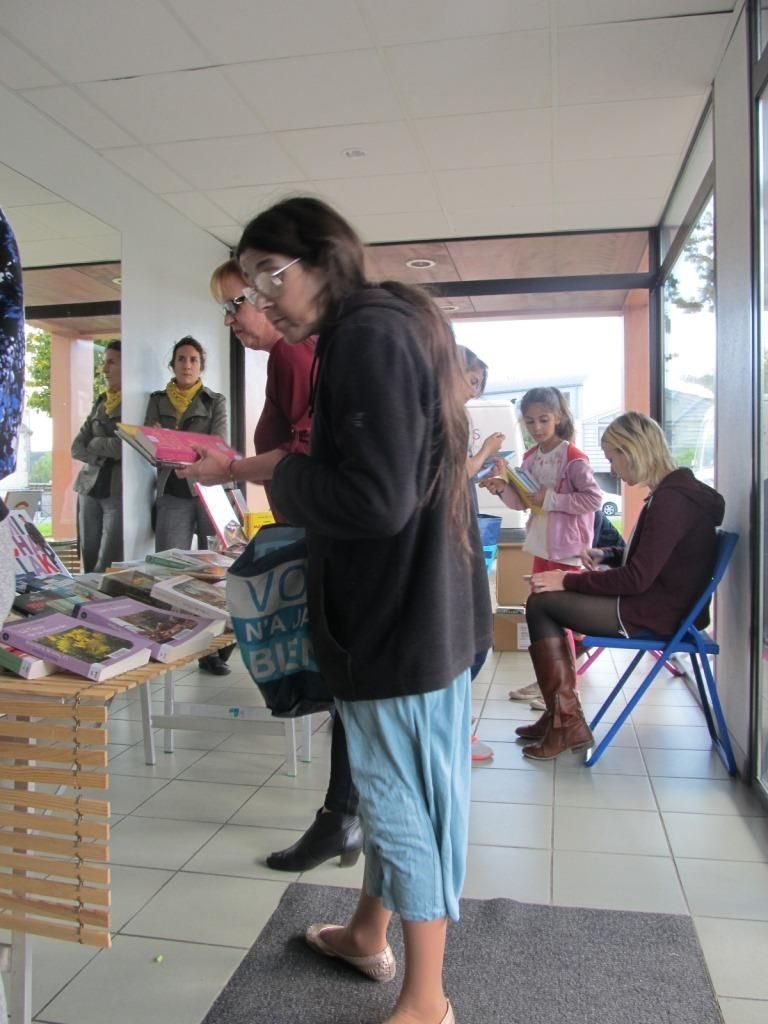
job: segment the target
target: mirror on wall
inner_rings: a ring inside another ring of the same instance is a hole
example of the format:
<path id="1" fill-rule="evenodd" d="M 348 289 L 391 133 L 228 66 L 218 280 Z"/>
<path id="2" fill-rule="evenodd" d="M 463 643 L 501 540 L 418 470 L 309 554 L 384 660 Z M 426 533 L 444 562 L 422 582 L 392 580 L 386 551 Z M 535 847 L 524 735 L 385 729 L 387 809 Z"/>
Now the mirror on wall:
<path id="1" fill-rule="evenodd" d="M 5 164 L 0 164 L 0 205 L 15 235 L 22 264 L 27 342 L 25 411 L 19 440 L 16 472 L 0 481 L 0 496 L 9 495 L 13 504 L 28 508 L 43 535 L 65 546 L 70 566 L 90 570 L 107 566 L 94 563 L 105 540 L 104 556 L 122 557 L 121 463 L 119 447 L 115 446 L 115 459 L 106 458 L 104 443 L 90 443 L 110 426 L 94 403 L 106 390 L 110 397 L 110 412 L 115 413 L 115 397 L 120 388 L 121 353 L 116 349 L 121 337 L 121 233 Z M 96 550 L 81 542 L 78 509 L 88 512 L 88 538 L 97 540 Z M 81 458 L 72 458 L 73 441 Z"/>

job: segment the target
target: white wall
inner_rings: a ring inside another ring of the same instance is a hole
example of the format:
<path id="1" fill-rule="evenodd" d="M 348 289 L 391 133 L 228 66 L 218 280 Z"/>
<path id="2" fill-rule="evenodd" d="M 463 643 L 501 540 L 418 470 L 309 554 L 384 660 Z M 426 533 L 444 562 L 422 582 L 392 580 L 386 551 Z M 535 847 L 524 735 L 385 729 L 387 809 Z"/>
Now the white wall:
<path id="1" fill-rule="evenodd" d="M 714 96 L 717 328 L 716 419 L 717 469 L 716 486 L 726 499 L 725 527 L 738 532 L 741 538 L 730 569 L 719 589 L 717 605 L 717 637 L 722 649 L 717 662 L 717 677 L 726 719 L 742 770 L 745 766 L 749 745 L 751 658 L 751 603 L 750 582 L 754 540 L 751 535 L 750 506 L 752 495 L 751 467 L 754 438 L 750 397 L 754 392 L 751 325 L 752 307 L 750 116 L 749 60 L 746 19 L 743 10 L 715 80 Z"/>
<path id="2" fill-rule="evenodd" d="M 228 257 L 228 250 L 66 131 L 0 86 L 0 122 L 3 126 L 3 162 L 122 232 L 123 418 L 128 422 L 142 422 L 149 391 L 163 387 L 169 378 L 168 361 L 173 342 L 186 333 L 197 337 L 208 351 L 208 366 L 204 381 L 215 390 L 229 395 L 228 337 L 219 310 L 207 292 L 211 269 Z M 152 476 L 140 458 L 131 451 L 126 452 L 124 514 L 127 557 L 140 557 L 154 545 L 148 524 Z"/>

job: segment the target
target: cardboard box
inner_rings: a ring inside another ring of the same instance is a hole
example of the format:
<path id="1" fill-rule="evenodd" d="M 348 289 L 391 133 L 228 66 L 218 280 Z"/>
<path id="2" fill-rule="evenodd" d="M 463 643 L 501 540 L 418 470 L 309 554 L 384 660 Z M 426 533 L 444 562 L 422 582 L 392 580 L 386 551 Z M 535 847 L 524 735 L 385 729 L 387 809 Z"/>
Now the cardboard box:
<path id="1" fill-rule="evenodd" d="M 522 576 L 532 573 L 533 556 L 523 551 L 521 544 L 503 544 L 499 545 L 497 555 L 496 577 L 497 599 L 498 605 L 506 607 L 523 605 L 529 596 L 530 590 L 528 582 Z"/>
<path id="2" fill-rule="evenodd" d="M 521 606 L 513 606 L 509 607 L 499 607 L 494 614 L 493 631 L 493 649 L 497 651 L 527 651 L 530 642 L 527 622 L 525 616 L 525 609 Z"/>

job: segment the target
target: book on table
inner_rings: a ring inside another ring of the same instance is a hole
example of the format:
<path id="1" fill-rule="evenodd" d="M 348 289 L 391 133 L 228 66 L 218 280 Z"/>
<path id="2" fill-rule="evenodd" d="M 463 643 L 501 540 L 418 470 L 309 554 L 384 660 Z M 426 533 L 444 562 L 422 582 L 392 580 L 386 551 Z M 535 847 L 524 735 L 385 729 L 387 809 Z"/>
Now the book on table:
<path id="1" fill-rule="evenodd" d="M 27 653 L 6 643 L 0 642 L 0 668 L 26 679 L 32 679 L 43 678 L 57 671 L 57 667 L 53 662 Z"/>
<path id="2" fill-rule="evenodd" d="M 149 606 L 130 598 L 115 598 L 102 603 L 82 606 L 76 617 L 95 625 L 102 624 L 144 639 L 150 646 L 150 657 L 165 664 L 209 648 L 212 637 L 223 632 L 225 624 L 223 617 L 215 620 L 197 616 L 191 613 L 166 610 Z"/>
<path id="3" fill-rule="evenodd" d="M 233 558 L 225 554 L 213 551 L 203 550 L 189 550 L 173 548 L 149 554 L 145 557 L 147 563 L 210 581 L 223 580 L 228 570 L 234 562 Z"/>
<path id="4" fill-rule="evenodd" d="M 246 539 L 244 534 L 240 517 L 235 507 L 230 500 L 227 490 L 221 485 L 205 485 L 195 482 L 193 486 L 207 513 L 219 542 L 224 550 L 231 548 L 237 545 L 244 545 Z"/>
<path id="5" fill-rule="evenodd" d="M 10 511 L 7 517 L 13 542 L 13 552 L 16 565 L 16 583 L 21 584 L 33 577 L 51 574 L 61 574 L 67 578 L 71 575 L 63 564 L 54 550 L 36 527 L 27 513 L 22 510 Z"/>
<path id="6" fill-rule="evenodd" d="M 162 580 L 170 578 L 174 575 L 174 571 L 161 566 L 143 562 L 131 568 L 118 571 L 104 573 L 100 583 L 100 591 L 111 597 L 130 597 L 149 605 L 168 608 L 170 604 L 153 596 L 151 592 L 153 587 Z"/>
<path id="7" fill-rule="evenodd" d="M 90 624 L 60 613 L 52 613 L 3 626 L 0 641 L 27 653 L 54 663 L 57 667 L 96 682 L 104 681 L 122 673 L 145 665 L 150 659 L 150 646 L 146 641 L 103 625 Z"/>
<path id="8" fill-rule="evenodd" d="M 118 436 L 137 451 L 154 466 L 184 467 L 198 461 L 199 456 L 193 445 L 226 456 L 229 461 L 239 458 L 239 454 L 219 435 L 176 430 L 161 427 L 133 425 L 119 422 L 116 429 Z"/>
<path id="9" fill-rule="evenodd" d="M 95 587 L 77 579 L 58 573 L 46 576 L 30 578 L 26 582 L 26 592 L 17 595 L 13 607 L 27 615 L 34 614 L 47 609 L 73 615 L 83 604 L 107 601 L 109 598 Z"/>
<path id="10" fill-rule="evenodd" d="M 188 575 L 177 575 L 156 583 L 151 592 L 154 598 L 164 602 L 173 608 L 212 618 L 225 618 L 228 628 L 232 625 L 226 607 L 225 582 L 211 583 L 200 581 Z"/>

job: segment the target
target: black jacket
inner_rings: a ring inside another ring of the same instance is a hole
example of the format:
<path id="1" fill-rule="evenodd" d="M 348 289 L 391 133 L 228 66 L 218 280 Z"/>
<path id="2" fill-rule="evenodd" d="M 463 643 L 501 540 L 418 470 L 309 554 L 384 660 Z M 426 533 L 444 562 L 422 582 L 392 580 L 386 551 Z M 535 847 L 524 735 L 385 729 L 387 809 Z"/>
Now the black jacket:
<path id="1" fill-rule="evenodd" d="M 383 289 L 368 287 L 349 297 L 317 341 L 318 372 L 309 456 L 293 453 L 279 463 L 273 481 L 274 499 L 292 523 L 306 527 L 309 553 L 309 615 L 318 664 L 334 695 L 345 700 L 378 699 L 433 691 L 446 687 L 492 642 L 489 588 L 474 517 L 470 525 L 473 554 L 466 554 L 450 529 L 447 497 L 427 497 L 442 450 L 436 385 L 418 336 L 420 323 L 410 306 Z"/>

